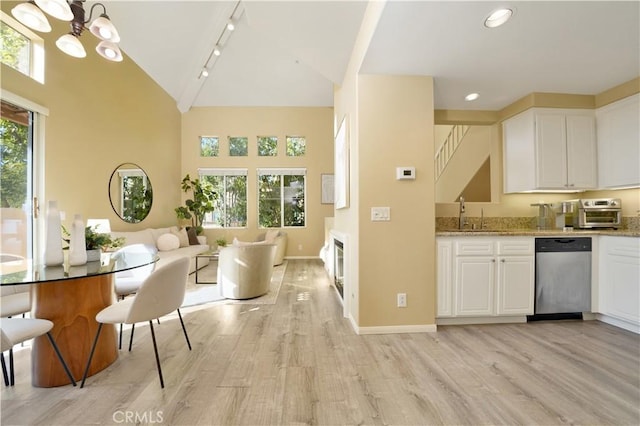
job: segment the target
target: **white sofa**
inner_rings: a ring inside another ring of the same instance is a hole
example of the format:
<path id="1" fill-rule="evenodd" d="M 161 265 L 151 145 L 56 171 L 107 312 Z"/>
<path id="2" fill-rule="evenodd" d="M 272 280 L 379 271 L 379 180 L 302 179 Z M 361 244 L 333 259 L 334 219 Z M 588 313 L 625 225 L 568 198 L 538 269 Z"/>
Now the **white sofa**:
<path id="1" fill-rule="evenodd" d="M 150 228 L 138 231 L 118 232 L 110 232 L 111 238 L 124 238 L 124 245 L 141 244 L 149 245 L 158 250 L 159 260 L 156 264 L 157 268 L 172 260 L 181 257 L 189 257 L 190 260 L 189 273 L 195 272 L 195 256 L 202 253 L 209 251 L 210 247 L 206 243 L 206 237 L 202 236 L 197 236 L 200 244 L 182 246 L 171 250 L 163 251 L 158 245 L 158 240 L 162 235 L 174 233 L 176 236 L 179 231 L 178 227 Z M 209 262 L 209 258 L 203 258 L 198 263 L 199 268 L 205 267 Z"/>
<path id="2" fill-rule="evenodd" d="M 260 242 L 267 241 L 268 243 L 272 243 L 276 245 L 276 251 L 273 266 L 277 266 L 283 263 L 286 252 L 288 237 L 287 233 L 283 231 L 279 230 L 271 230 L 261 234 L 257 237 L 256 241 Z"/>

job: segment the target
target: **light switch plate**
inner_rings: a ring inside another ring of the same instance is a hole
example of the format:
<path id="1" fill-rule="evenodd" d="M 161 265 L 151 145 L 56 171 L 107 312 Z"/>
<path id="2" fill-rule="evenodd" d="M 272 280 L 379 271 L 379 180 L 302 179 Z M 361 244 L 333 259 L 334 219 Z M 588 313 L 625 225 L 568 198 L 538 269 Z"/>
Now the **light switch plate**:
<path id="1" fill-rule="evenodd" d="M 390 221 L 390 207 L 372 207 L 371 210 L 371 220 L 374 221 Z"/>

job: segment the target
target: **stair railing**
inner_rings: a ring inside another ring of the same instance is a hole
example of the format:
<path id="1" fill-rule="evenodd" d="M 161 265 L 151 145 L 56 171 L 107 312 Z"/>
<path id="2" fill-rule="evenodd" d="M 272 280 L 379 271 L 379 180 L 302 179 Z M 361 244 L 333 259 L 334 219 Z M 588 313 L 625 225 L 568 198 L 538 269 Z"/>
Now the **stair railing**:
<path id="1" fill-rule="evenodd" d="M 452 157 L 466 134 L 470 126 L 466 125 L 454 125 L 446 139 L 442 144 L 435 155 L 435 179 L 437 181 L 444 171 L 449 161 Z"/>

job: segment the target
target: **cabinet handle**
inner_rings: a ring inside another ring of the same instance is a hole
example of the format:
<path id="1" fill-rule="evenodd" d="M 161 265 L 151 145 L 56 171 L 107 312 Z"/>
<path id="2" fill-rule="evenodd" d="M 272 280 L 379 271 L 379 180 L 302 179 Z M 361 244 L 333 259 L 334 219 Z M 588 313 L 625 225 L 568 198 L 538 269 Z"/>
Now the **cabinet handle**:
<path id="1" fill-rule="evenodd" d="M 496 260 L 494 259 L 492 259 L 492 261 L 494 264 Z"/>
<path id="2" fill-rule="evenodd" d="M 505 259 L 501 259 L 501 262 L 504 263 L 505 263 L 506 260 Z"/>

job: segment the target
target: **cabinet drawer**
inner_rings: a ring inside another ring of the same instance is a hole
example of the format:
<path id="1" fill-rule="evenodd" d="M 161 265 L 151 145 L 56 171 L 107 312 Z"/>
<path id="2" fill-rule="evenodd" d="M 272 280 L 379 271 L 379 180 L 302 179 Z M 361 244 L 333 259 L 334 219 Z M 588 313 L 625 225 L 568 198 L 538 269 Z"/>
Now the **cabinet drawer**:
<path id="1" fill-rule="evenodd" d="M 509 238 L 508 239 L 498 240 L 497 243 L 497 253 L 500 255 L 530 255 L 534 254 L 534 238 L 521 239 Z"/>
<path id="2" fill-rule="evenodd" d="M 468 241 L 460 241 L 456 242 L 456 255 L 460 256 L 479 255 L 490 255 L 494 254 L 494 247 L 493 240 L 479 240 L 475 238 L 470 237 Z"/>

